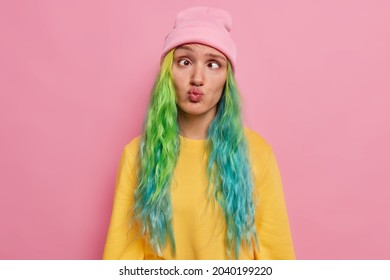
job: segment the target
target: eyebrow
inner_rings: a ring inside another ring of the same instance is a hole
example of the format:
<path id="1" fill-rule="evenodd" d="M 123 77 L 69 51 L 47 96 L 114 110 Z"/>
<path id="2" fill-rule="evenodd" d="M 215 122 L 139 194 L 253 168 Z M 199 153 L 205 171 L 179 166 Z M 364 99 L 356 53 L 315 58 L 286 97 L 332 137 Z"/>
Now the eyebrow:
<path id="1" fill-rule="evenodd" d="M 226 61 L 226 58 L 220 55 L 212 53 L 206 53 L 205 56 L 209 57 L 223 59 L 221 60 Z M 182 49 L 187 50 L 193 52 L 195 52 L 194 49 L 188 46 L 183 45 L 176 48 L 177 49 Z"/>

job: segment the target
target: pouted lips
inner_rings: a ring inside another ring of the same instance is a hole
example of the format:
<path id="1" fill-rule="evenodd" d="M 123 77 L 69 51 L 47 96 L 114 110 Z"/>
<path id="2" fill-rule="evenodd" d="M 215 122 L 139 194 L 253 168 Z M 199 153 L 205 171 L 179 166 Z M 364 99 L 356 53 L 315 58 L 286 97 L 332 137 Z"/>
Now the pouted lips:
<path id="1" fill-rule="evenodd" d="M 190 101 L 195 103 L 200 101 L 202 98 L 203 94 L 199 89 L 195 88 L 191 88 L 189 92 L 188 91 L 189 97 L 189 99 Z"/>

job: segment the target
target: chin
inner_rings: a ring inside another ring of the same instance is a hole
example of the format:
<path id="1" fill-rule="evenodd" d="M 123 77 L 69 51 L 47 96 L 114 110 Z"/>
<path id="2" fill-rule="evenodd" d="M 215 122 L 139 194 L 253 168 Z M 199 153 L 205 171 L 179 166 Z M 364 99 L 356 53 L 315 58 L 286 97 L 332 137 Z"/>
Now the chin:
<path id="1" fill-rule="evenodd" d="M 181 113 L 188 115 L 192 115 L 196 116 L 205 114 L 207 112 L 200 110 L 196 110 L 186 109 L 182 110 L 184 109 L 180 109 Z"/>
<path id="2" fill-rule="evenodd" d="M 191 108 L 184 106 L 183 107 L 179 107 L 179 115 L 180 113 L 182 114 L 194 116 L 205 116 L 209 114 L 213 114 L 213 117 L 216 113 L 216 108 L 214 111 L 213 108 L 206 108 L 208 109 L 202 108 Z"/>

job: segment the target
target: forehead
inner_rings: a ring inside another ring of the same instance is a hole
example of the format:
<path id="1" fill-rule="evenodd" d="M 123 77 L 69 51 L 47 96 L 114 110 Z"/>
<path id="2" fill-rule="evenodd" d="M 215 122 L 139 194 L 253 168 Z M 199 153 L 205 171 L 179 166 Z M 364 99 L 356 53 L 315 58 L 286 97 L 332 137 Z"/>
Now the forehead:
<path id="1" fill-rule="evenodd" d="M 184 52 L 188 52 L 201 54 L 206 55 L 218 56 L 226 60 L 227 59 L 225 55 L 221 52 L 216 49 L 206 45 L 195 43 L 191 43 L 189 44 L 184 44 L 177 47 L 176 46 L 175 52 L 175 54 L 177 50 L 179 53 Z"/>

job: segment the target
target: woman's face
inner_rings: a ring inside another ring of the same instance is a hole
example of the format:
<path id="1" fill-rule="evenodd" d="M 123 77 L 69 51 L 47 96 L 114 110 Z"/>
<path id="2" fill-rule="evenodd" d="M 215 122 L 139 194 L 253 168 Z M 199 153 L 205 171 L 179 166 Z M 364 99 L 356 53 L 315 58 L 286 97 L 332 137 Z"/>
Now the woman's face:
<path id="1" fill-rule="evenodd" d="M 218 100 L 220 100 L 227 76 L 228 61 L 224 54 L 213 48 L 199 44 L 186 44 L 175 48 L 172 69 L 172 76 L 176 94 L 176 102 L 178 106 L 180 116 L 186 115 L 187 117 L 194 116 L 205 116 L 211 119 L 215 117 Z"/>

